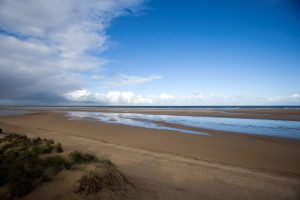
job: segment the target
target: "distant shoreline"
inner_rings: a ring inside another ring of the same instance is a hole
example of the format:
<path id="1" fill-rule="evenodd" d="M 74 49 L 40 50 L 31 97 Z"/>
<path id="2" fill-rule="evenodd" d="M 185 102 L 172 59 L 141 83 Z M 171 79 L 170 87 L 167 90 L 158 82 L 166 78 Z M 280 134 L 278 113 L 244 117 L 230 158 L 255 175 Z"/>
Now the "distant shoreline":
<path id="1" fill-rule="evenodd" d="M 281 120 L 296 121 L 300 121 L 300 109 L 291 108 L 287 109 L 279 108 L 243 108 L 239 108 L 231 109 L 233 108 L 225 109 L 217 108 L 195 109 L 191 108 L 187 109 L 180 109 L 173 107 L 172 109 L 168 108 L 146 108 L 138 107 L 134 108 L 112 107 L 39 107 L 33 108 L 34 107 L 25 109 L 35 111 L 37 110 L 42 111 L 75 111 L 98 112 L 126 113 L 152 114 L 153 115 L 167 115 L 190 116 L 217 117 L 239 118 L 252 119 L 262 119 Z"/>
<path id="2" fill-rule="evenodd" d="M 108 106 L 100 107 L 70 107 L 72 106 L 66 107 L 1 107 L 0 105 L 0 110 L 25 110 L 30 112 L 61 111 L 74 111 L 97 112 L 126 113 L 148 114 L 157 115 L 167 115 L 190 116 L 217 117 L 224 118 L 224 117 L 229 118 L 259 119 L 283 120 L 292 121 L 300 121 L 300 107 L 278 107 L 280 106 L 274 107 L 234 107 L 201 107 L 196 108 L 190 107 L 129 107 L 112 107 Z"/>
<path id="3" fill-rule="evenodd" d="M 236 105 L 218 106 L 165 106 L 167 105 L 161 106 L 125 106 L 127 105 L 115 106 L 110 105 L 104 106 L 100 106 L 94 105 L 92 106 L 82 105 L 34 105 L 0 105 L 0 109 L 9 108 L 121 108 L 142 109 L 300 109 L 300 105 L 281 105 L 269 106 L 265 105 L 253 106 L 240 106 Z"/>

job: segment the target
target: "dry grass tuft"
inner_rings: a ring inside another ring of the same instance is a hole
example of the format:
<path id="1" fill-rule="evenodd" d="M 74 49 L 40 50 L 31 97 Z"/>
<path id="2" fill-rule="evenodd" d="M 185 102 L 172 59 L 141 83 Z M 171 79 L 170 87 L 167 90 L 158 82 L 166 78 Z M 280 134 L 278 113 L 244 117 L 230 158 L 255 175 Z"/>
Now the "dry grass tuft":
<path id="1" fill-rule="evenodd" d="M 74 192 L 79 193 L 84 196 L 92 194 L 96 194 L 104 189 L 107 189 L 113 191 L 119 191 L 126 187 L 124 187 L 128 182 L 127 180 L 114 164 L 108 160 L 100 160 L 99 162 L 93 165 L 89 168 L 86 171 L 85 175 L 79 180 L 77 185 L 75 185 Z"/>

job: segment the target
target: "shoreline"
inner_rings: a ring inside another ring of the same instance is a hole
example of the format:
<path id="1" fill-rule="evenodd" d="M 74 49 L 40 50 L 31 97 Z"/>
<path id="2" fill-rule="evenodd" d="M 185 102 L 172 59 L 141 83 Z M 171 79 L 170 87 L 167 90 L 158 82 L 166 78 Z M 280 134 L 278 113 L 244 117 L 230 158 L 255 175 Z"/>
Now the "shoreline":
<path id="1" fill-rule="evenodd" d="M 213 108 L 209 109 L 150 109 L 136 108 L 132 109 L 124 108 L 82 108 L 78 107 L 66 108 L 61 108 L 59 109 L 55 107 L 51 108 L 45 107 L 44 109 L 38 108 L 34 109 L 30 108 L 21 108 L 27 110 L 43 112 L 56 111 L 71 111 L 94 112 L 99 112 L 122 113 L 150 114 L 153 115 L 167 115 L 190 116 L 215 117 L 226 118 L 256 119 L 282 120 L 293 121 L 300 121 L 300 109 L 273 109 L 275 108 L 267 109 L 260 108 L 250 109 L 221 109 L 223 110 Z M 8 108 L 11 109 L 15 109 L 20 110 L 20 108 Z"/>

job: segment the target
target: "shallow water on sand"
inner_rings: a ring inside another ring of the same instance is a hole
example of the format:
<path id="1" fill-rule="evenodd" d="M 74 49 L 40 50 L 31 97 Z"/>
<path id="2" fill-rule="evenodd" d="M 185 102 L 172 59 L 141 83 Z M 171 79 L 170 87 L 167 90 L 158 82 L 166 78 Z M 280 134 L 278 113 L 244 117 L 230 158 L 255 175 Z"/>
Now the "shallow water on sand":
<path id="1" fill-rule="evenodd" d="M 126 125 L 157 129 L 170 130 L 193 134 L 208 135 L 207 133 L 200 132 L 177 128 L 173 128 L 166 125 L 161 125 L 156 122 L 164 122 L 177 124 L 192 127 L 224 131 L 235 132 L 259 135 L 285 137 L 295 139 L 300 139 L 300 122 L 294 121 L 276 120 L 254 119 L 229 118 L 211 117 L 189 116 L 158 115 L 141 114 L 129 113 L 117 113 L 95 112 L 68 112 L 68 116 L 72 119 L 77 118 L 91 118 L 96 119 L 103 122 L 110 123 L 117 123 Z"/>
<path id="2" fill-rule="evenodd" d="M 143 120 L 145 118 L 137 118 L 134 113 L 133 115 L 132 115 L 128 113 L 111 113 L 91 112 L 68 112 L 68 116 L 72 119 L 85 118 L 89 118 L 96 119 L 102 122 L 109 123 L 114 123 L 127 125 L 131 126 L 135 126 L 154 129 L 168 130 L 181 132 L 185 133 L 196 134 L 207 136 L 209 134 L 196 131 L 188 130 L 184 129 L 174 128 L 162 125 L 156 123 L 151 121 L 147 121 Z"/>

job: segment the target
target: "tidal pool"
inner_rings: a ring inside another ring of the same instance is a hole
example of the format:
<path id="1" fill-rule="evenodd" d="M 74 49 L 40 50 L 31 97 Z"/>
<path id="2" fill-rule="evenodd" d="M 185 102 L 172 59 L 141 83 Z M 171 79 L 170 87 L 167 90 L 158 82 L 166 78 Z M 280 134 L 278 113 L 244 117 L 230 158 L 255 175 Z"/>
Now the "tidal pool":
<path id="1" fill-rule="evenodd" d="M 89 118 L 96 119 L 102 122 L 109 123 L 115 123 L 133 126 L 156 129 L 168 130 L 177 131 L 185 133 L 204 135 L 209 135 L 206 133 L 178 128 L 173 128 L 166 125 L 159 124 L 158 122 L 163 122 L 177 124 L 186 126 L 191 127 L 207 129 L 242 133 L 259 135 L 283 137 L 294 139 L 300 139 L 300 122 L 294 121 L 277 120 L 255 119 L 229 118 L 211 117 L 189 116 L 158 115 L 141 114 L 129 113 L 117 113 L 95 112 L 68 112 L 67 114 L 71 119 L 82 118 Z"/>

